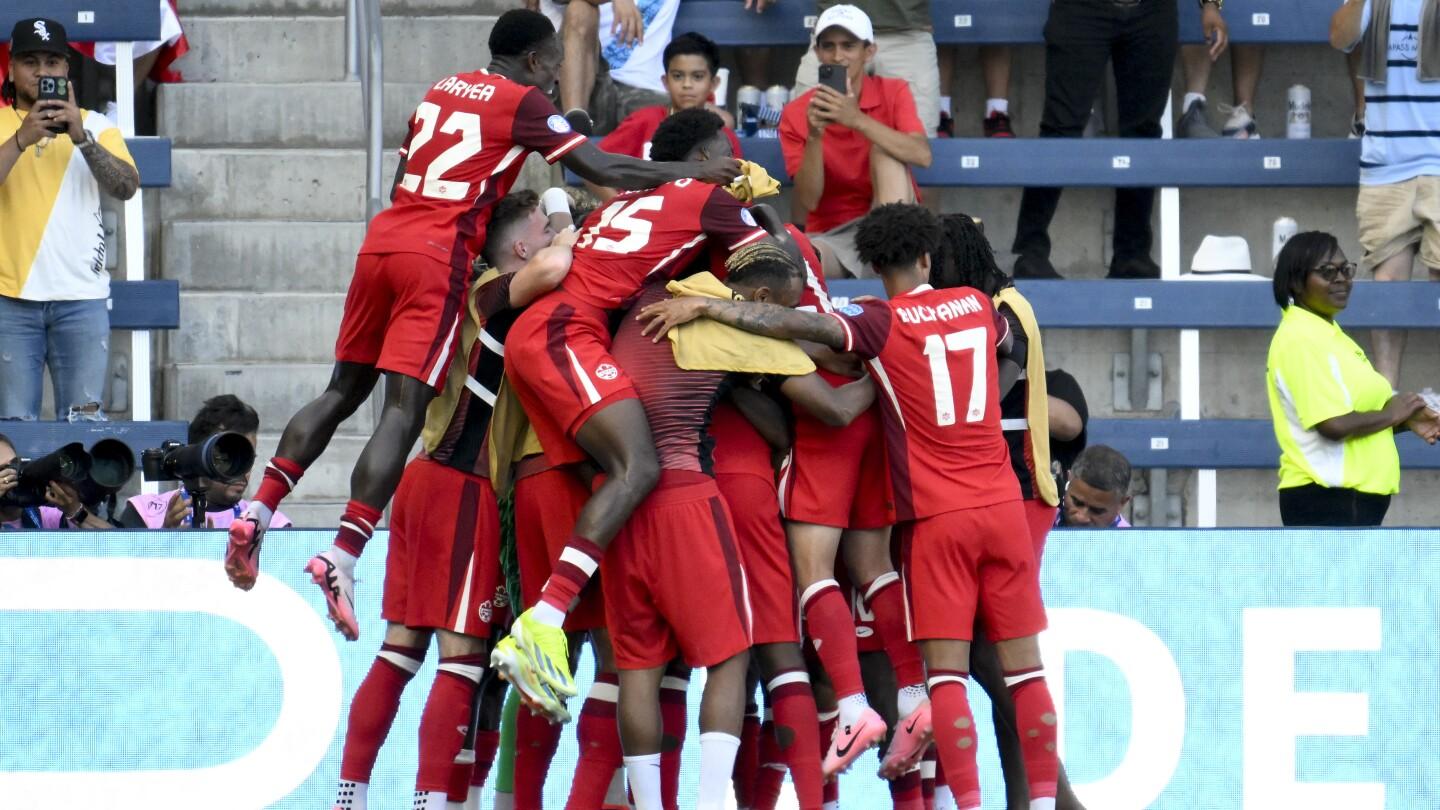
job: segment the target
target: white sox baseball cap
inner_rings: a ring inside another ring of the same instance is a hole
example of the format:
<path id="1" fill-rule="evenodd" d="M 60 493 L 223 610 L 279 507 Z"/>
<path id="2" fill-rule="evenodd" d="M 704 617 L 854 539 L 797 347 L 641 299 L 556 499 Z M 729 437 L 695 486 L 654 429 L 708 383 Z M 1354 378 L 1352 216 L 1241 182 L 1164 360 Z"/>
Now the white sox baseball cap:
<path id="1" fill-rule="evenodd" d="M 814 30 L 817 37 L 827 29 L 838 26 L 849 32 L 859 39 L 866 42 L 874 42 L 874 32 L 870 18 L 857 6 L 846 4 L 830 6 L 819 16 Z"/>

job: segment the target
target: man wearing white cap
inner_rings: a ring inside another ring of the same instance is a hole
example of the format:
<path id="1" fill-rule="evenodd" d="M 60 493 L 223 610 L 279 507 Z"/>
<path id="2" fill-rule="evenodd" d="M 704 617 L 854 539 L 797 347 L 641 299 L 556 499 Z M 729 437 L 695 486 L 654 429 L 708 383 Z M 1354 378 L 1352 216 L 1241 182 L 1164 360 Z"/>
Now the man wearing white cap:
<path id="1" fill-rule="evenodd" d="M 779 132 L 787 172 L 794 178 L 792 217 L 798 222 L 803 220 L 829 277 L 873 277 L 873 272 L 860 261 L 853 242 L 859 221 L 873 207 L 887 203 L 917 201 L 919 193 L 910 174 L 911 167 L 929 167 L 931 159 L 927 125 L 920 118 L 906 80 L 866 74 L 877 55 L 876 35 L 869 17 L 854 5 L 832 5 L 818 17 L 813 55 L 820 65 L 843 69 L 844 92 L 823 82 L 800 95 L 783 108 Z"/>

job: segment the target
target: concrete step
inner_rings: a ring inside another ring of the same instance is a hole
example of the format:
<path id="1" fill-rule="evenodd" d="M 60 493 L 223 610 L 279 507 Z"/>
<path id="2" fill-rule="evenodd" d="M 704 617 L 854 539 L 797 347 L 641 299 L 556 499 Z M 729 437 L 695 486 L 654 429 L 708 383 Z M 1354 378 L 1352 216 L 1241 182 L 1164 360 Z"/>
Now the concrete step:
<path id="1" fill-rule="evenodd" d="M 365 133 L 362 97 L 359 82 L 265 83 L 186 83 L 160 85 L 160 131 L 174 140 L 176 146 L 213 146 L 311 148 L 341 147 L 364 148 Z M 410 115 L 431 84 L 427 83 L 386 83 L 383 104 L 386 147 L 398 146 L 404 140 Z"/>
<path id="2" fill-rule="evenodd" d="M 206 399 L 221 393 L 232 393 L 258 411 L 261 431 L 280 432 L 297 410 L 324 390 L 331 373 L 332 363 L 237 363 L 171 364 L 164 369 L 164 413 L 181 415 L 195 413 Z M 374 427 L 372 402 L 367 402 L 338 428 L 339 435 L 370 435 Z"/>
<path id="3" fill-rule="evenodd" d="M 364 218 L 365 160 L 363 150 L 320 149 L 316 150 L 228 149 L 178 149 L 173 152 L 173 184 L 161 197 L 161 215 L 166 222 L 198 219 L 357 222 Z M 393 150 L 386 153 L 382 174 L 388 184 L 398 160 Z M 387 185 L 382 196 L 389 195 Z"/>
<path id="4" fill-rule="evenodd" d="M 349 483 L 354 464 L 369 437 L 361 436 L 337 436 L 330 442 L 324 454 L 308 469 L 290 497 L 280 507 L 288 514 L 291 503 L 337 503 L 342 505 L 329 516 L 328 521 L 311 524 L 320 527 L 336 525 L 344 503 L 349 497 Z M 280 436 L 278 427 L 274 433 L 261 433 L 258 438 L 256 464 L 258 469 L 274 455 Z"/>
<path id="5" fill-rule="evenodd" d="M 186 13 L 185 22 L 188 26 L 192 16 L 284 17 L 289 16 L 342 16 L 345 12 L 346 0 L 186 0 L 184 8 Z M 485 14 L 498 15 L 516 5 L 508 0 L 381 0 L 381 10 L 388 24 L 393 16 L 451 14 Z"/>
<path id="6" fill-rule="evenodd" d="M 259 296 L 249 293 L 182 293 L 180 329 L 167 333 L 168 353 L 164 355 L 170 363 L 190 363 L 219 364 L 241 362 L 330 363 L 333 359 L 333 349 L 343 309 L 344 294 L 290 293 L 284 296 L 283 305 L 272 296 Z"/>
<path id="7" fill-rule="evenodd" d="M 178 279 L 186 292 L 244 291 L 285 292 L 344 292 L 348 286 L 357 253 L 365 232 L 362 222 L 303 222 L 194 220 L 165 222 L 159 246 L 166 278 Z"/>
<path id="8" fill-rule="evenodd" d="M 191 50 L 176 66 L 191 83 L 221 81 L 275 83 L 342 80 L 344 73 L 344 22 L 341 17 L 303 16 L 276 18 L 187 16 L 185 22 Z M 394 16 L 383 24 L 385 80 L 389 82 L 432 82 L 458 71 L 482 68 L 489 62 L 487 41 L 495 16 L 472 14 L 461 16 Z"/>

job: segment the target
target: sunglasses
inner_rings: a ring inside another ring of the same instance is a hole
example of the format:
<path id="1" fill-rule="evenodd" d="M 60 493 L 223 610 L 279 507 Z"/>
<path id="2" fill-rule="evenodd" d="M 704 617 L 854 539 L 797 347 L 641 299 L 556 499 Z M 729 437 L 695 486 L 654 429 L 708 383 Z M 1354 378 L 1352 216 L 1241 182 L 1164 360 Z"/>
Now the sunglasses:
<path id="1" fill-rule="evenodd" d="M 1332 282 L 1340 278 L 1351 280 L 1356 276 L 1357 264 L 1353 262 L 1346 262 L 1342 264 L 1326 264 L 1313 268 L 1311 272 L 1319 274 L 1326 282 Z"/>

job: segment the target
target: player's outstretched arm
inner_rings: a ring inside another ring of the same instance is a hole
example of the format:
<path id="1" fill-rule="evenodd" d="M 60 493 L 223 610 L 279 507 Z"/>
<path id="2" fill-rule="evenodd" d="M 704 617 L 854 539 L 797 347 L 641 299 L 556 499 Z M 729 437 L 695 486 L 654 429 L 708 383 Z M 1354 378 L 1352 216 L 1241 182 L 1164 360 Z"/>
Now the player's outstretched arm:
<path id="1" fill-rule="evenodd" d="M 636 317 L 645 324 L 641 334 L 653 334 L 657 342 L 673 327 L 704 317 L 756 334 L 782 339 L 807 340 L 839 349 L 845 347 L 845 333 L 837 320 L 829 315 L 799 311 L 768 303 L 741 302 L 699 297 L 677 297 L 645 306 Z"/>
<path id="2" fill-rule="evenodd" d="M 807 375 L 787 378 L 782 384 L 780 390 L 788 398 L 825 424 L 832 427 L 844 427 L 856 419 L 874 403 L 875 390 L 869 376 L 839 387 L 833 387 L 817 374 L 813 372 Z"/>
<path id="3" fill-rule="evenodd" d="M 655 187 L 679 179 L 692 178 L 718 185 L 728 185 L 741 174 L 739 161 L 731 157 L 709 159 L 705 161 L 669 162 L 648 161 L 601 151 L 593 143 L 584 143 L 561 158 L 561 163 L 584 179 L 597 185 L 621 189 L 642 189 Z"/>
<path id="4" fill-rule="evenodd" d="M 518 308 L 526 306 L 542 295 L 558 287 L 568 273 L 573 259 L 572 248 L 579 234 L 572 227 L 557 234 L 551 244 L 537 252 L 516 274 L 510 286 L 509 296 L 511 307 Z"/>

